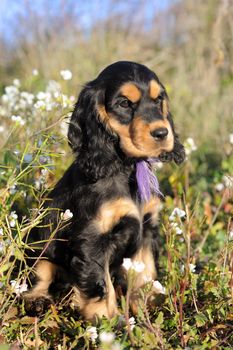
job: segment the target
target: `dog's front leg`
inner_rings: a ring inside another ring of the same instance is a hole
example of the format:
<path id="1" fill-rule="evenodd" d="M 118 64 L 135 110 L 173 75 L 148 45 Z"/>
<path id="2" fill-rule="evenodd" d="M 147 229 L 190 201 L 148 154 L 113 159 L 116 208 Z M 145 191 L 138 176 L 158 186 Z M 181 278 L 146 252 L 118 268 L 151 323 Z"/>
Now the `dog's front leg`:
<path id="1" fill-rule="evenodd" d="M 86 319 L 94 320 L 96 315 L 99 317 L 104 316 L 111 318 L 118 313 L 115 291 L 111 280 L 110 273 L 114 267 L 119 267 L 126 256 L 130 257 L 134 255 L 138 248 L 141 241 L 141 221 L 138 209 L 131 199 L 125 198 L 118 198 L 118 199 L 106 202 L 100 207 L 95 218 L 87 226 L 77 238 L 72 240 L 72 250 L 74 255 L 71 261 L 71 273 L 75 277 L 76 301 L 82 313 Z"/>
<path id="2" fill-rule="evenodd" d="M 148 282 L 156 279 L 157 275 L 158 257 L 158 219 L 159 213 L 161 206 L 159 198 L 153 197 L 151 200 L 143 204 L 141 210 L 143 229 L 143 234 L 142 243 L 140 248 L 137 252 L 132 259 L 134 263 L 136 261 L 144 264 L 144 268 L 142 272 L 137 273 L 134 282 L 133 290 L 131 294 L 131 299 L 130 304 L 132 311 L 136 314 L 138 310 L 138 306 L 139 296 L 138 290 L 142 287 Z"/>

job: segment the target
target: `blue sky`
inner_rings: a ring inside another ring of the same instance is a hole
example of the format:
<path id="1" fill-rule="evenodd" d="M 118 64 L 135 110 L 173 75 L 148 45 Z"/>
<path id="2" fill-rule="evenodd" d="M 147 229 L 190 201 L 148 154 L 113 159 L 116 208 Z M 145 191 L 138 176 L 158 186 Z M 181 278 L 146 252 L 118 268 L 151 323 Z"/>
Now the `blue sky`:
<path id="1" fill-rule="evenodd" d="M 91 0 L 87 1 L 77 0 L 0 0 L 0 35 L 4 37 L 7 40 L 11 40 L 15 33 L 12 30 L 12 24 L 17 18 L 19 14 L 23 15 L 27 15 L 28 6 L 40 12 L 42 9 L 47 7 L 49 12 L 55 15 L 60 7 L 62 3 L 71 8 L 74 3 L 77 9 L 80 5 L 82 8 L 82 24 L 87 27 L 91 25 L 91 18 L 88 13 L 90 8 L 94 11 L 97 20 L 108 16 L 111 0 Z M 175 2 L 175 0 L 143 0 L 145 12 L 148 24 L 154 13 L 160 9 L 164 9 L 171 3 Z M 124 6 L 124 11 L 127 11 L 127 0 L 122 4 L 120 4 L 122 10 Z M 115 7 L 117 3 L 115 0 L 114 4 Z"/>

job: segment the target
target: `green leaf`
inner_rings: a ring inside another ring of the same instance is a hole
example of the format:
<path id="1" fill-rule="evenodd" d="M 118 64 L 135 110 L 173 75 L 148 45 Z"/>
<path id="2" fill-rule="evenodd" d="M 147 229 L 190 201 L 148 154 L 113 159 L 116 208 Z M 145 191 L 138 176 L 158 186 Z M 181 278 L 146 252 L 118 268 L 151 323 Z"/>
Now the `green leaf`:
<path id="1" fill-rule="evenodd" d="M 200 313 L 196 315 L 195 318 L 197 327 L 201 327 L 205 325 L 208 320 L 207 317 L 202 313 Z"/>
<path id="2" fill-rule="evenodd" d="M 158 325 L 162 325 L 164 321 L 163 314 L 163 312 L 159 312 L 159 313 L 155 321 L 155 324 Z"/>

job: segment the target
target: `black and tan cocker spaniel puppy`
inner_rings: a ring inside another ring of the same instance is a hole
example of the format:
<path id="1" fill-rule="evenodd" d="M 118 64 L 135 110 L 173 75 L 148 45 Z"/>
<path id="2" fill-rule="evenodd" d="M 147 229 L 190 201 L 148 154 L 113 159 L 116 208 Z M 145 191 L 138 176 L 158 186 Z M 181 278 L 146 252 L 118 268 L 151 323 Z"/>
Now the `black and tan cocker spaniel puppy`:
<path id="1" fill-rule="evenodd" d="M 82 314 L 87 319 L 92 320 L 97 316 L 105 316 L 110 318 L 117 314 L 117 303 L 115 289 L 124 277 L 125 272 L 122 264 L 124 257 L 145 263 L 145 269 L 137 275 L 134 288 L 136 292 L 144 283 L 144 276 L 156 279 L 156 272 L 159 199 L 155 188 L 150 184 L 149 193 L 140 193 L 139 185 L 149 180 L 142 176 L 147 176 L 151 159 L 181 163 L 185 156 L 184 149 L 177 136 L 169 109 L 168 97 L 165 89 L 154 72 L 143 65 L 132 62 L 120 61 L 109 66 L 101 72 L 96 79 L 86 84 L 80 94 L 69 124 L 68 139 L 76 159 L 49 195 L 48 212 L 42 227 L 30 235 L 31 242 L 36 240 L 34 252 L 39 258 L 34 266 L 36 282 L 33 288 L 25 294 L 26 304 L 30 305 L 28 309 L 38 311 L 42 302 L 50 301 L 49 286 L 61 272 L 75 289 L 75 299 Z M 57 228 L 60 218 L 60 213 L 69 208 L 73 215 L 63 228 Z M 137 299 L 132 297 L 131 308 L 137 311 Z M 136 174 L 143 162 L 145 174 Z M 28 256 L 32 257 L 32 251 L 28 251 Z"/>

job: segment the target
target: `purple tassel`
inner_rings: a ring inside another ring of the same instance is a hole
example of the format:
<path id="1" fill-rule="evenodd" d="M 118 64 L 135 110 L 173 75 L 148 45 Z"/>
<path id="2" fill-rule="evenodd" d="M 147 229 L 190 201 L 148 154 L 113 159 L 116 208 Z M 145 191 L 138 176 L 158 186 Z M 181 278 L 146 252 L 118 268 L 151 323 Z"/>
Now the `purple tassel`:
<path id="1" fill-rule="evenodd" d="M 158 160 L 151 158 L 147 160 L 149 161 L 141 161 L 137 162 L 136 167 L 136 176 L 138 188 L 138 194 L 141 201 L 144 202 L 148 201 L 150 198 L 152 193 L 155 193 L 159 195 L 163 195 L 159 189 L 159 184 L 156 176 L 152 171 L 150 168 L 151 163 L 155 162 Z"/>

